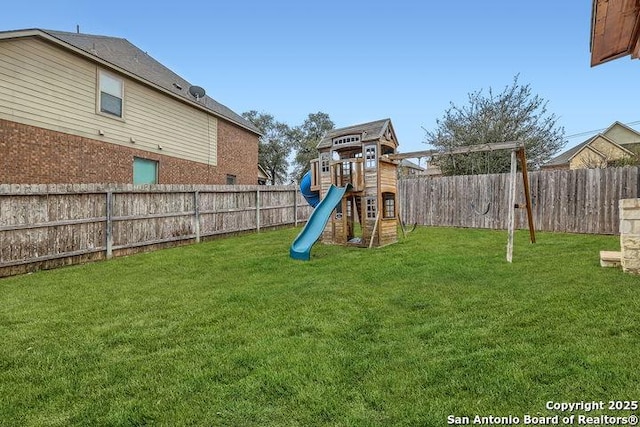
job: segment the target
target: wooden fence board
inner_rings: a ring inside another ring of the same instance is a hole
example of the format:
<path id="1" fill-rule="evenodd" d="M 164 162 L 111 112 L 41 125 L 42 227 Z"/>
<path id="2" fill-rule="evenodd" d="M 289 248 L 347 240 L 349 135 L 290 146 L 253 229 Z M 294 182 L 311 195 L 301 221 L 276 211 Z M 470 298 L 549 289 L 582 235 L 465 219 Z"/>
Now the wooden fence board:
<path id="1" fill-rule="evenodd" d="M 108 258 L 113 255 L 126 254 L 162 245 L 197 241 L 202 237 L 255 230 L 261 227 L 271 227 L 291 224 L 296 225 L 310 216 L 311 209 L 294 186 L 206 186 L 172 185 L 139 186 L 123 185 L 4 185 L 0 186 L 0 277 L 40 268 L 47 268 L 88 260 Z"/>
<path id="2" fill-rule="evenodd" d="M 601 234 L 618 234 L 619 225 L 618 200 L 624 198 L 636 198 L 639 194 L 640 173 L 638 167 L 618 168 L 539 171 L 529 173 L 532 210 L 536 230 L 563 232 Z M 400 206 L 402 218 L 405 223 L 436 226 L 450 226 L 476 228 L 506 229 L 508 214 L 508 174 L 479 175 L 444 177 L 414 177 L 402 178 L 399 182 Z M 518 228 L 527 228 L 526 209 L 516 209 L 516 223 Z M 525 201 L 522 183 L 522 175 L 518 174 L 517 204 L 524 207 Z M 487 215 L 481 213 L 489 205 Z"/>
<path id="3" fill-rule="evenodd" d="M 13 185 L 1 184 L 0 189 L 0 276 L 27 271 L 30 265 L 49 267 L 92 259 L 109 257 L 113 249 L 142 248 L 168 242 L 195 241 L 201 236 L 211 236 L 297 223 L 308 218 L 312 210 L 293 186 L 202 186 L 180 185 L 137 186 L 127 185 Z M 619 229 L 618 199 L 638 197 L 640 176 L 638 167 L 562 171 L 538 171 L 530 173 L 531 200 L 536 230 L 604 234 L 617 234 Z M 508 214 L 508 173 L 470 176 L 404 178 L 399 181 L 400 214 L 406 224 L 506 229 Z M 515 222 L 519 228 L 527 228 L 525 209 L 517 209 Z M 516 203 L 523 205 L 522 179 L 519 173 Z"/>

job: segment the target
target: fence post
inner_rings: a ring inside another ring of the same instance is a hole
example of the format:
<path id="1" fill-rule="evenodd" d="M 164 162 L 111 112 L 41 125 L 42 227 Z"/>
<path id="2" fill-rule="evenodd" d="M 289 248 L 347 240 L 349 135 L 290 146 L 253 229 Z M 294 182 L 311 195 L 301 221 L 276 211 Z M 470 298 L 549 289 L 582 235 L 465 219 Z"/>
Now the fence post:
<path id="1" fill-rule="evenodd" d="M 113 194 L 110 190 L 106 194 L 106 226 L 105 235 L 106 243 L 106 258 L 109 259 L 113 256 L 112 250 L 113 244 L 113 223 L 112 219 L 113 201 Z"/>
<path id="2" fill-rule="evenodd" d="M 194 212 L 195 220 L 194 229 L 196 237 L 196 242 L 200 243 L 200 223 L 199 202 L 199 191 L 195 191 L 194 194 Z"/>
<path id="3" fill-rule="evenodd" d="M 297 183 L 293 190 L 294 202 L 294 227 L 297 227 L 298 223 L 298 207 L 297 203 L 298 199 L 298 190 Z"/>
<path id="4" fill-rule="evenodd" d="M 260 191 L 258 188 L 256 191 L 256 231 L 259 232 L 260 230 Z"/>

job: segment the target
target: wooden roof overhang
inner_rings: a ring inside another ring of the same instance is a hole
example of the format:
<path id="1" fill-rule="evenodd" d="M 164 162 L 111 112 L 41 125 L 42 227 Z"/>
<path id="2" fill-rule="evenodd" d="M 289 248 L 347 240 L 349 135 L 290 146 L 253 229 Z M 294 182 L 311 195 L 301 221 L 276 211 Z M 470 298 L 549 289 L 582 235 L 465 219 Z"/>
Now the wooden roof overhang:
<path id="1" fill-rule="evenodd" d="M 590 49 L 591 53 L 591 67 L 628 55 L 635 59 L 640 56 L 640 45 L 639 41 L 640 31 L 640 0 L 593 0 Z"/>

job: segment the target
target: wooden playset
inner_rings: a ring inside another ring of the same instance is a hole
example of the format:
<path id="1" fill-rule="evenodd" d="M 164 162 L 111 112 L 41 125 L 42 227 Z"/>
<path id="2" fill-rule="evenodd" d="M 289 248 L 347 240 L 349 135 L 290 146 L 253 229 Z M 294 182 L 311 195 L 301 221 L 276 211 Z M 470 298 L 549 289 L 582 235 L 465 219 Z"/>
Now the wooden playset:
<path id="1" fill-rule="evenodd" d="M 397 193 L 397 162 L 383 156 L 396 153 L 398 142 L 390 119 L 385 119 L 330 131 L 318 144 L 319 158 L 311 161 L 311 191 L 319 191 L 320 198 L 324 198 L 332 184 L 338 187 L 350 186 L 328 220 L 321 237 L 322 242 L 332 244 L 365 246 L 369 247 L 387 245 L 397 241 L 398 206 Z"/>
<path id="2" fill-rule="evenodd" d="M 310 249 L 319 237 L 323 243 L 369 247 L 387 245 L 397 242 L 400 219 L 397 185 L 399 161 L 409 158 L 433 157 L 499 150 L 511 150 L 511 163 L 509 183 L 507 261 L 511 262 L 515 227 L 515 209 L 525 207 L 527 214 L 531 242 L 535 244 L 535 239 L 524 144 L 518 141 L 457 147 L 449 150 L 430 150 L 407 153 L 397 153 L 398 143 L 390 118 L 333 130 L 327 133 L 317 146 L 319 157 L 311 162 L 311 169 L 301 181 L 301 191 L 309 203 L 315 208 L 307 223 L 290 248 L 290 256 L 295 259 L 310 260 Z M 525 205 L 515 204 L 518 161 L 521 166 Z"/>

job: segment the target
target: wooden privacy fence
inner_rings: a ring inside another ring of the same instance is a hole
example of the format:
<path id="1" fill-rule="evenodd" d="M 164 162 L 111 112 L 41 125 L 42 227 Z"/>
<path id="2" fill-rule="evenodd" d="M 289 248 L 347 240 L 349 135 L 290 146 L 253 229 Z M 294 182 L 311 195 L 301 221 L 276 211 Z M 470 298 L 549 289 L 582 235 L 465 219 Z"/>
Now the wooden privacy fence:
<path id="1" fill-rule="evenodd" d="M 529 177 L 535 230 L 562 232 L 600 234 L 619 234 L 618 199 L 638 198 L 640 174 L 638 167 L 542 171 L 530 172 Z M 399 195 L 402 219 L 408 224 L 478 228 L 506 229 L 508 216 L 508 196 L 509 174 L 489 174 L 462 176 L 404 178 L 399 181 Z M 516 209 L 516 225 L 520 228 L 527 228 L 526 209 Z M 521 173 L 518 173 L 516 204 L 524 206 L 524 196 Z"/>
<path id="2" fill-rule="evenodd" d="M 93 185 L 0 185 L 0 277 L 40 269 L 127 254 L 156 247 L 164 247 L 187 242 L 198 242 L 203 238 L 225 234 L 259 230 L 265 228 L 296 224 L 307 219 L 312 211 L 294 186 L 201 186 L 167 185 L 140 186 L 124 185 L 111 186 Z"/>

